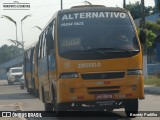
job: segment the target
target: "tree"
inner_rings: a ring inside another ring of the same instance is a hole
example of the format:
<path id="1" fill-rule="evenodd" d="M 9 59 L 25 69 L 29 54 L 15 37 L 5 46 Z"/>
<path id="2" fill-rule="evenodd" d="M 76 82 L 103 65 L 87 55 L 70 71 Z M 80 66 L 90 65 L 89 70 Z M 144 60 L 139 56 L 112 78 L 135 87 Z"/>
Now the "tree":
<path id="1" fill-rule="evenodd" d="M 146 21 L 146 28 L 149 30 L 151 30 L 155 32 L 158 31 L 160 31 L 160 21 L 158 19 L 157 23 L 155 23 L 150 21 Z"/>
<path id="2" fill-rule="evenodd" d="M 145 25 L 146 27 L 145 33 L 146 35 L 146 45 L 147 49 L 154 48 L 155 46 L 154 47 L 155 40 L 157 36 L 156 34 L 158 30 L 159 32 L 160 28 L 160 24 L 159 26 L 158 23 L 150 22 L 151 21 L 146 21 Z M 140 28 L 137 27 L 137 30 L 139 34 L 140 32 Z"/>
<path id="3" fill-rule="evenodd" d="M 156 23 L 160 26 L 160 19 L 158 19 Z"/>
<path id="4" fill-rule="evenodd" d="M 17 46 L 10 45 L 12 46 L 4 45 L 0 47 L 0 56 L 1 56 L 0 60 L 0 64 L 2 64 L 18 56 L 22 54 L 22 48 L 18 48 Z"/>
<path id="5" fill-rule="evenodd" d="M 156 34 L 151 30 L 145 30 L 146 36 L 146 44 L 147 48 L 153 48 L 154 47 L 154 43 L 156 36 Z"/>
<path id="6" fill-rule="evenodd" d="M 126 10 L 127 8 L 130 12 L 134 20 L 135 19 L 141 18 L 141 5 L 138 1 L 134 3 L 128 3 L 130 4 L 126 5 Z M 146 16 L 150 15 L 150 11 L 154 9 L 151 7 L 145 7 L 145 16 Z"/>

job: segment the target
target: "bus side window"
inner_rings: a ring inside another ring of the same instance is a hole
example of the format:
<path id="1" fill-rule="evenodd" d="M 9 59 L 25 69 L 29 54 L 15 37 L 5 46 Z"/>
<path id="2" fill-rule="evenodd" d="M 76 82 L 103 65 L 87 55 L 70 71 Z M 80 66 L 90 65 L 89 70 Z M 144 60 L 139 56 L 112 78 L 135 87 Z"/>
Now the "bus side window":
<path id="1" fill-rule="evenodd" d="M 52 32 L 53 44 L 53 50 L 54 48 L 55 43 L 54 45 L 55 39 L 55 22 L 54 20 L 52 27 Z"/>
<path id="2" fill-rule="evenodd" d="M 49 52 L 54 49 L 54 25 L 53 21 L 52 21 L 49 26 L 48 29 L 47 36 L 46 34 L 47 42 L 47 46 L 48 52 Z"/>
<path id="3" fill-rule="evenodd" d="M 38 53 L 39 47 L 38 49 L 39 45 L 39 41 L 35 48 L 35 57 L 36 65 L 38 65 Z"/>
<path id="4" fill-rule="evenodd" d="M 42 39 L 43 35 L 41 35 L 39 39 L 38 48 L 38 60 L 42 59 L 41 58 L 42 46 Z"/>
<path id="5" fill-rule="evenodd" d="M 49 68 L 50 70 L 54 70 L 55 68 L 55 62 L 54 51 L 53 53 L 54 49 L 54 27 L 53 20 L 49 26 L 48 31 L 46 37 L 47 38 L 46 42 L 47 48 L 46 46 L 47 50 L 47 54 L 49 62 Z"/>
<path id="6" fill-rule="evenodd" d="M 42 58 L 46 56 L 47 55 L 46 52 L 46 32 L 48 31 L 44 32 L 43 36 L 42 45 Z"/>

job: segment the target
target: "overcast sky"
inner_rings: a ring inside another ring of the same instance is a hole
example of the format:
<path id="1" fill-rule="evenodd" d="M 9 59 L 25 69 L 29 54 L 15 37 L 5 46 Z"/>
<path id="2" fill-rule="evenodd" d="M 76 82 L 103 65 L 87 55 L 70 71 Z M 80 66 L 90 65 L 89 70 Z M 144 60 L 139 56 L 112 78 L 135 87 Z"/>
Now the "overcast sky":
<path id="1" fill-rule="evenodd" d="M 38 29 L 33 27 L 35 26 L 39 26 L 42 28 L 43 28 L 56 11 L 60 9 L 60 0 L 0 0 L 0 16 L 5 15 L 9 16 L 14 19 L 17 23 L 18 28 L 17 30 L 18 36 L 18 40 L 21 41 L 22 41 L 21 30 L 21 19 L 25 16 L 31 14 L 32 16 L 23 21 L 23 26 L 22 24 L 23 30 L 23 39 L 25 42 L 25 47 L 27 47 L 38 40 L 38 37 L 41 31 Z M 13 22 L 3 18 L 0 18 L 0 46 L 5 44 L 9 45 L 13 44 L 7 40 L 10 39 L 16 40 L 16 28 Z M 31 7 L 30 10 L 3 10 L 3 3 L 13 3 L 13 1 L 17 1 L 20 3 L 30 3 Z M 97 4 L 102 5 L 116 7 L 116 6 L 121 7 L 123 6 L 123 0 L 87 0 L 93 4 Z M 78 5 L 82 5 L 86 4 L 83 2 L 86 0 L 63 0 L 63 8 L 66 9 L 70 8 L 72 6 Z M 145 6 L 154 6 L 154 0 L 145 0 Z M 132 3 L 133 3 L 141 0 L 126 0 L 127 3 L 131 2 Z"/>

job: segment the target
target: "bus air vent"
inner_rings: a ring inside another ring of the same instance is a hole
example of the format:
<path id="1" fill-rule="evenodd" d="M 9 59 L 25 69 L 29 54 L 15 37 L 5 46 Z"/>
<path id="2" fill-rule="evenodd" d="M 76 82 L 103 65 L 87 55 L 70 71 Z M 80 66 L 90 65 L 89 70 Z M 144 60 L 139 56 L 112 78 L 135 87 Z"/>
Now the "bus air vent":
<path id="1" fill-rule="evenodd" d="M 108 73 L 93 73 L 85 74 L 81 74 L 82 79 L 86 80 L 90 80 L 103 79 L 113 79 L 120 78 L 124 78 L 125 72 L 112 72 Z"/>
<path id="2" fill-rule="evenodd" d="M 112 94 L 121 92 L 120 91 L 120 86 L 103 86 L 105 87 L 101 86 L 103 87 L 88 87 L 87 89 L 89 94 L 102 94 L 111 93 Z"/>

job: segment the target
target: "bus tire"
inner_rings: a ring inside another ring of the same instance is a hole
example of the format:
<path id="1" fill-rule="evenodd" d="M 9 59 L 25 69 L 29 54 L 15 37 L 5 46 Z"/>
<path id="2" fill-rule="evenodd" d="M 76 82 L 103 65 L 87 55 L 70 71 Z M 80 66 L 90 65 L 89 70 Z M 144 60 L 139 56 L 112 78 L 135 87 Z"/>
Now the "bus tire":
<path id="1" fill-rule="evenodd" d="M 51 103 L 47 103 L 45 100 L 44 105 L 45 111 L 53 111 L 53 104 Z"/>
<path id="2" fill-rule="evenodd" d="M 28 88 L 28 93 L 32 95 L 32 89 L 30 88 Z"/>
<path id="3" fill-rule="evenodd" d="M 23 89 L 24 89 L 24 86 L 21 85 L 20 88 Z"/>
<path id="4" fill-rule="evenodd" d="M 8 79 L 8 85 L 11 85 L 11 83 Z"/>
<path id="5" fill-rule="evenodd" d="M 30 94 L 34 96 L 34 90 L 35 89 L 31 88 L 31 93 Z"/>
<path id="6" fill-rule="evenodd" d="M 27 87 L 27 91 L 29 94 L 29 89 Z"/>
<path id="7" fill-rule="evenodd" d="M 128 117 L 132 118 L 135 117 L 130 115 L 132 114 L 137 114 L 138 112 L 138 99 L 127 99 L 129 100 L 125 100 L 124 104 L 125 112 L 127 116 Z"/>
<path id="8" fill-rule="evenodd" d="M 31 94 L 31 90 L 32 89 L 28 88 L 28 93 Z"/>
<path id="9" fill-rule="evenodd" d="M 32 91 L 32 95 L 36 96 L 35 93 L 36 95 L 35 91 L 36 93 L 35 88 L 35 82 L 33 77 L 32 80 L 32 89 L 31 87 Z"/>
<path id="10" fill-rule="evenodd" d="M 42 98 L 44 102 L 44 105 L 45 111 L 53 111 L 53 104 L 51 103 L 47 103 L 47 102 L 43 88 L 42 89 L 42 97 L 44 98 Z"/>
<path id="11" fill-rule="evenodd" d="M 28 92 L 28 88 L 29 90 L 28 85 L 28 79 L 25 79 L 25 85 L 27 89 L 27 93 Z M 25 78 L 26 78 L 26 77 L 25 76 Z"/>
<path id="12" fill-rule="evenodd" d="M 35 96 L 38 97 L 39 97 L 38 89 L 36 89 L 35 92 Z"/>
<path id="13" fill-rule="evenodd" d="M 67 105 L 55 103 L 54 105 L 54 109 L 56 116 L 57 117 L 61 117 L 65 116 L 66 106 Z"/>
<path id="14" fill-rule="evenodd" d="M 10 85 L 13 85 L 13 82 L 10 81 Z"/>

